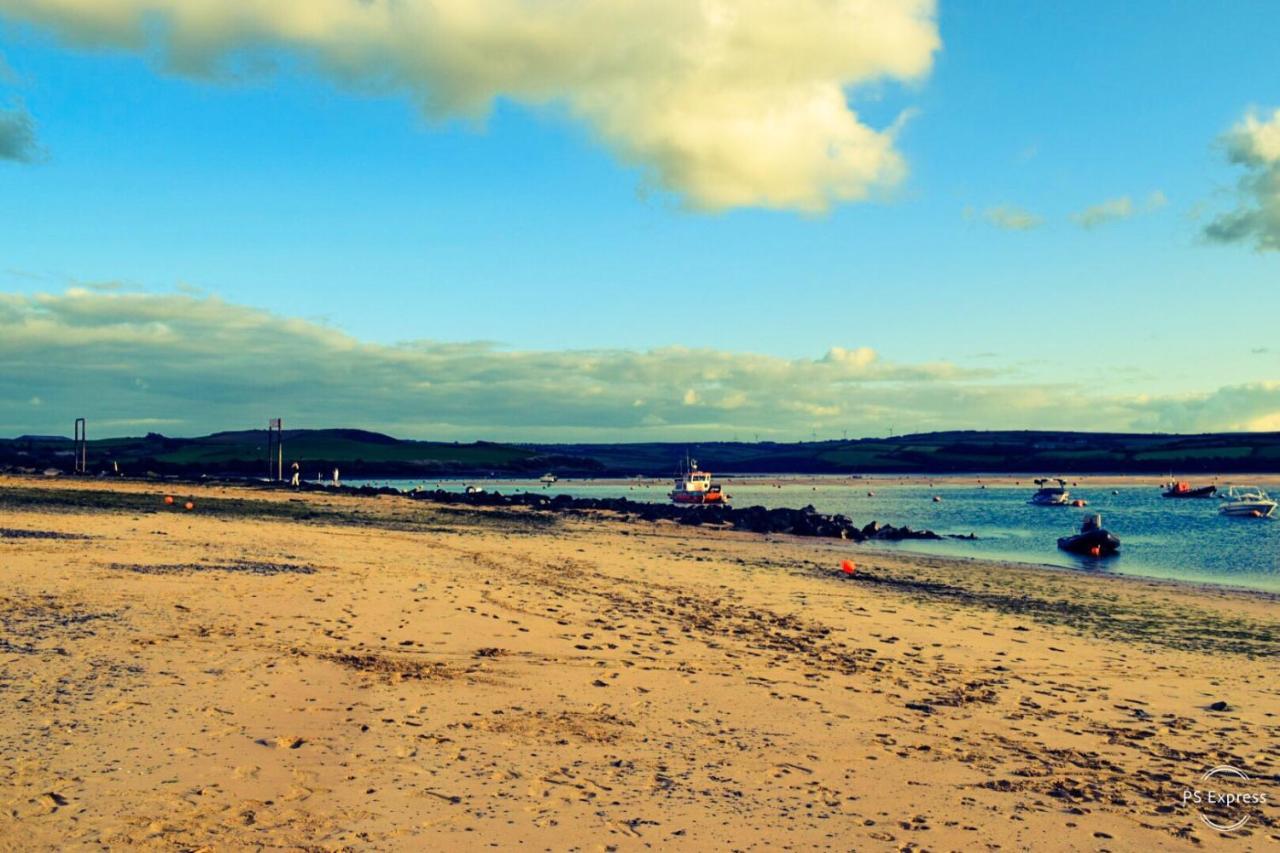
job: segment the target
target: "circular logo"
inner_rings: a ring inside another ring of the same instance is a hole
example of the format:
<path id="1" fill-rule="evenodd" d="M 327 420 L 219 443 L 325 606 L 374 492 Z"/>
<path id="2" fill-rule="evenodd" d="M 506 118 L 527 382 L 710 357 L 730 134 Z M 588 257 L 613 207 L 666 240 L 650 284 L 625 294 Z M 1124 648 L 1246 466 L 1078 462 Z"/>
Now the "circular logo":
<path id="1" fill-rule="evenodd" d="M 1227 765 L 1220 765 L 1205 772 L 1200 779 L 1201 787 L 1183 790 L 1183 804 L 1197 804 L 1200 819 L 1209 827 L 1220 832 L 1232 832 L 1243 828 L 1253 816 L 1249 807 L 1266 804 L 1266 794 L 1243 790 L 1251 780 L 1243 770 Z"/>

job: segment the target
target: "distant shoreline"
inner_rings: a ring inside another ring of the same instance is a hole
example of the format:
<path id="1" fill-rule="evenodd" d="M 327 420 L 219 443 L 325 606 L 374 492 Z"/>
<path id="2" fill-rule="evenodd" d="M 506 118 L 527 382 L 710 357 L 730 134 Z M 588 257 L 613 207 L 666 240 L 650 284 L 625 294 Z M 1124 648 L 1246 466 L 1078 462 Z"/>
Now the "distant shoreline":
<path id="1" fill-rule="evenodd" d="M 1044 472 L 1011 473 L 949 472 L 934 474 L 915 472 L 898 474 L 880 473 L 858 475 L 836 474 L 781 473 L 774 475 L 751 473 L 715 473 L 716 478 L 744 485 L 768 485 L 780 482 L 793 485 L 849 483 L 854 488 L 859 483 L 874 483 L 884 485 L 907 485 L 957 487 L 963 486 L 1032 487 L 1034 479 L 1047 476 L 1057 476 L 1080 485 L 1123 486 L 1149 485 L 1153 488 L 1162 487 L 1168 480 L 1168 476 L 1134 473 L 1114 473 L 1104 474 L 1055 472 L 1051 475 Z M 352 480 L 376 482 L 395 481 L 467 483 L 528 484 L 542 488 L 536 477 L 524 478 L 503 476 L 487 477 L 469 477 L 462 474 L 437 477 L 353 477 Z M 1246 483 L 1263 486 L 1273 485 L 1280 487 L 1280 472 L 1233 473 L 1217 477 L 1201 475 L 1174 476 L 1174 480 L 1185 480 L 1199 484 Z M 637 484 L 668 484 L 669 477 L 630 478 L 613 476 L 587 477 L 565 477 L 558 479 L 551 489 L 562 483 L 622 486 Z"/>

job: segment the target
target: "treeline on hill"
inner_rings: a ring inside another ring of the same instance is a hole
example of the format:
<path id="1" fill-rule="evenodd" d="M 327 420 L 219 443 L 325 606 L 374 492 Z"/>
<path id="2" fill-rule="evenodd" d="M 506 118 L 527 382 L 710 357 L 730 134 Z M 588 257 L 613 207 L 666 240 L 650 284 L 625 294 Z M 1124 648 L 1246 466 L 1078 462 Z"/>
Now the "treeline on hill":
<path id="1" fill-rule="evenodd" d="M 514 445 L 485 442 L 457 443 L 402 440 L 375 432 L 350 429 L 284 431 L 285 468 L 298 461 L 306 478 L 329 475 L 336 466 L 346 478 L 538 476 L 549 471 L 561 476 L 667 476 L 688 453 L 705 469 L 721 474 L 832 474 L 990 472 L 1183 474 L 1280 471 L 1280 433 L 1165 435 L 1014 431 L 1002 432 L 957 431 L 859 440 L 788 443 L 695 442 L 683 443 Z M 151 433 L 143 437 L 97 439 L 88 443 L 89 473 L 119 470 L 125 474 L 262 476 L 268 471 L 266 430 L 218 433 L 196 438 L 177 438 Z M 72 470 L 73 445 L 69 437 L 24 436 L 0 441 L 0 469 L 21 471 Z"/>

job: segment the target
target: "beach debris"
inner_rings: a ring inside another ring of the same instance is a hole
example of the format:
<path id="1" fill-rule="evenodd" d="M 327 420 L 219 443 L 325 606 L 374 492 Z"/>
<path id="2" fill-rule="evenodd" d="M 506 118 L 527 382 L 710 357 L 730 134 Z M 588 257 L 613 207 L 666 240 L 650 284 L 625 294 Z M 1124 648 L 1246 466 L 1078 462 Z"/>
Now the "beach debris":
<path id="1" fill-rule="evenodd" d="M 1224 712 L 1232 709 L 1227 702 L 1222 700 L 1214 702 L 1207 706 L 1207 709 L 1211 711 Z"/>
<path id="2" fill-rule="evenodd" d="M 844 559 L 841 563 L 841 571 L 847 576 L 851 576 L 855 575 L 857 570 L 856 565 L 852 560 Z"/>
<path id="3" fill-rule="evenodd" d="M 27 539 L 87 540 L 95 538 L 87 535 L 65 533 L 54 531 L 35 530 L 0 527 L 0 538 Z"/>
<path id="4" fill-rule="evenodd" d="M 57 811 L 57 809 L 68 804 L 69 800 L 61 794 L 55 791 L 43 792 L 39 798 L 43 805 L 51 812 Z"/>
<path id="5" fill-rule="evenodd" d="M 110 563 L 108 568 L 141 574 L 162 575 L 177 575 L 211 571 L 267 576 L 282 574 L 314 574 L 316 569 L 307 565 L 298 565 L 249 560 L 232 560 L 227 562 L 215 563 L 146 564 Z"/>
<path id="6" fill-rule="evenodd" d="M 906 708 L 926 714 L 931 714 L 934 712 L 934 708 L 928 704 L 920 702 L 908 702 L 904 704 Z"/>

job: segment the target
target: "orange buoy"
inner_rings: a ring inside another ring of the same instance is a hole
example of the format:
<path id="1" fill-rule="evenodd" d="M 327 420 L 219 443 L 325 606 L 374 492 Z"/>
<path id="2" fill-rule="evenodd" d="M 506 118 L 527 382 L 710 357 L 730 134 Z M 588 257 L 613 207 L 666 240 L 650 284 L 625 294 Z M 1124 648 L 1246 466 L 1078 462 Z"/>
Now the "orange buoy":
<path id="1" fill-rule="evenodd" d="M 195 507 L 194 501 L 187 501 L 184 506 L 187 511 L 192 511 Z"/>
<path id="2" fill-rule="evenodd" d="M 856 566 L 854 562 L 848 559 L 844 559 L 841 563 L 841 570 L 845 575 L 850 576 L 856 574 Z"/>
<path id="3" fill-rule="evenodd" d="M 163 500 L 166 505 L 170 505 L 174 504 L 175 500 L 172 496 L 166 495 Z"/>
<path id="4" fill-rule="evenodd" d="M 1262 513 L 1258 510 L 1254 510 L 1251 512 L 1251 516 L 1257 518 L 1262 518 Z"/>
<path id="5" fill-rule="evenodd" d="M 1089 549 L 1089 554 L 1094 557 L 1101 557 L 1101 547 L 1096 545 Z"/>

